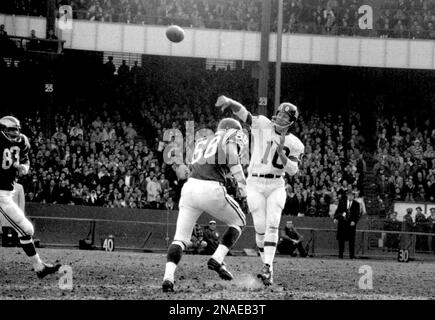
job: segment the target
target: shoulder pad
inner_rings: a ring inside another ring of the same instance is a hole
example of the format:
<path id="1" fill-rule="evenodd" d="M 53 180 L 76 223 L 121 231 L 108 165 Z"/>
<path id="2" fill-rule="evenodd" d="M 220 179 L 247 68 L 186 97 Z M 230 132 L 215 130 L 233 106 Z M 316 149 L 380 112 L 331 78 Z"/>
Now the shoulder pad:
<path id="1" fill-rule="evenodd" d="M 262 115 L 257 115 L 259 116 L 254 116 L 252 117 L 253 125 L 255 124 L 256 127 L 261 127 L 263 128 L 268 126 L 271 124 L 271 120 L 266 117 Z"/>

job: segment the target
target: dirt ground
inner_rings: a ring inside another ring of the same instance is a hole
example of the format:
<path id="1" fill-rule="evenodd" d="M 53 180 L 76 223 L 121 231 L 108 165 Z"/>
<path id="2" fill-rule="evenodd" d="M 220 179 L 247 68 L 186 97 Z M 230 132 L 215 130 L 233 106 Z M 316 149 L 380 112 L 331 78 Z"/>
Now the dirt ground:
<path id="1" fill-rule="evenodd" d="M 176 292 L 169 294 L 161 292 L 161 284 L 165 262 L 165 254 L 155 253 L 87 251 L 64 249 L 40 249 L 40 255 L 47 262 L 59 261 L 72 267 L 73 290 L 59 289 L 60 274 L 51 275 L 42 280 L 38 279 L 33 271 L 25 254 L 18 248 L 0 248 L 0 299 L 102 299 L 181 300 L 238 299 L 249 300 L 316 299 L 435 299 L 435 264 L 418 262 L 400 263 L 396 261 L 354 260 L 344 260 L 309 258 L 298 258 L 276 257 L 274 271 L 275 284 L 267 289 L 256 280 L 255 275 L 261 266 L 259 257 L 235 256 L 227 257 L 226 262 L 235 277 L 234 281 L 226 282 L 219 279 L 217 275 L 206 268 L 207 256 L 184 255 L 176 274 Z M 358 272 L 363 265 L 370 266 L 373 273 L 373 289 L 364 290 L 359 288 L 360 277 L 364 274 Z"/>

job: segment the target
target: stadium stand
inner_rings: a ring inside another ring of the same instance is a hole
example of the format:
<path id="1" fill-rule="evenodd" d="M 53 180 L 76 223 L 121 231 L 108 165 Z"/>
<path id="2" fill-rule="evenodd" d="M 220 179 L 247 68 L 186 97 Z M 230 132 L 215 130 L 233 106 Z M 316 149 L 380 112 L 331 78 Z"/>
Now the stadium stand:
<path id="1" fill-rule="evenodd" d="M 433 123 L 428 119 L 421 123 L 417 123 L 413 120 L 405 118 L 399 119 L 393 116 L 391 119 L 380 119 L 377 124 L 377 150 L 375 154 L 376 162 L 374 166 L 374 172 L 379 178 L 376 184 L 377 189 L 381 197 L 385 199 L 400 201 L 435 202 L 435 152 L 433 148 L 435 144 L 435 131 L 433 128 Z"/>
<path id="2" fill-rule="evenodd" d="M 301 33 L 354 36 L 370 36 L 394 38 L 429 39 L 435 39 L 435 0 L 421 0 L 417 1 L 405 0 L 398 1 L 386 0 L 379 1 L 373 25 L 374 30 L 362 30 L 358 28 L 359 9 L 365 2 L 361 0 L 285 0 L 283 11 L 283 33 Z M 137 24 L 149 24 L 166 25 L 175 24 L 186 27 L 236 30 L 259 31 L 261 18 L 261 2 L 256 0 L 143 0 L 64 0 L 58 1 L 58 5 L 72 5 L 75 19 L 106 22 L 113 22 Z M 27 15 L 43 16 L 46 14 L 45 1 L 24 1 L 14 0 L 0 4 L 0 12 Z M 277 5 L 275 0 L 272 6 L 272 17 L 277 17 Z M 276 31 L 277 19 L 272 19 L 272 31 Z"/>
<path id="3" fill-rule="evenodd" d="M 165 61 L 166 69 L 159 72 L 168 76 L 156 78 L 158 74 L 152 70 L 152 64 L 131 69 L 124 63 L 117 69 L 109 60 L 99 67 L 100 75 L 93 85 L 106 94 L 100 95 L 98 90 L 90 90 L 83 105 L 93 104 L 94 113 L 84 112 L 78 107 L 67 106 L 54 115 L 53 133 L 49 135 L 38 125 L 44 121 L 41 113 L 27 117 L 23 126 L 29 133 L 32 143 L 32 173 L 24 183 L 28 201 L 36 202 L 98 206 L 163 209 L 176 204 L 180 191 L 176 165 L 164 163 L 163 152 L 168 144 L 174 144 L 176 150 L 180 148 L 178 137 L 168 142 L 163 140 L 163 131 L 176 128 L 185 136 L 185 121 L 194 119 L 195 131 L 205 128 L 214 129 L 220 114 L 212 105 L 215 98 L 222 90 L 252 106 L 254 99 L 250 72 L 246 70 L 207 70 L 193 64 L 187 70 L 175 62 Z M 351 114 L 350 131 L 345 133 L 343 116 L 327 114 L 324 118 L 308 110 L 295 128 L 295 134 L 301 137 L 306 146 L 306 152 L 301 164 L 301 172 L 287 181 L 288 199 L 284 214 L 315 216 L 329 216 L 329 207 L 349 188 L 363 192 L 363 170 L 361 145 L 365 140 L 359 132 L 361 122 L 357 113 Z M 31 68 L 32 62 L 21 64 L 12 73 L 29 72 L 20 68 Z M 122 112 L 118 112 L 123 107 L 127 108 Z M 193 78 L 197 81 L 187 81 Z"/>

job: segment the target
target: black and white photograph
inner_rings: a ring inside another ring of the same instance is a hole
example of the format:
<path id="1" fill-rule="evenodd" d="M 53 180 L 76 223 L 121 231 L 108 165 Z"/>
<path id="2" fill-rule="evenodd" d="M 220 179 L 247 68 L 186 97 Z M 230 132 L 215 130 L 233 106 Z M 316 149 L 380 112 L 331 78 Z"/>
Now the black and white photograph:
<path id="1" fill-rule="evenodd" d="M 0 301 L 52 300 L 89 303 L 131 301 L 153 302 L 142 313 L 153 309 L 161 319 L 266 318 L 275 309 L 286 313 L 296 301 L 435 300 L 435 0 L 0 0 Z M 279 300 L 276 309 L 268 304 Z"/>

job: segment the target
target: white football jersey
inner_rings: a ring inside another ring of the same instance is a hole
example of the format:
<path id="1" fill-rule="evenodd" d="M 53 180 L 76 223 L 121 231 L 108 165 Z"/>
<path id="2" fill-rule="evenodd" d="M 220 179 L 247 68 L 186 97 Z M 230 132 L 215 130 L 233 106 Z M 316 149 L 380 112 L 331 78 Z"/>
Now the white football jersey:
<path id="1" fill-rule="evenodd" d="M 258 116 L 252 116 L 251 135 L 252 135 L 251 156 L 249 167 L 248 169 L 249 175 L 254 174 L 268 174 L 281 175 L 286 171 L 277 152 L 277 148 L 280 142 L 280 135 L 276 133 L 273 122 L 264 116 L 260 115 Z M 292 156 L 300 160 L 304 152 L 304 145 L 294 134 L 288 134 L 285 138 L 284 147 L 284 151 L 287 157 Z M 287 172 L 292 175 L 297 172 Z"/>

